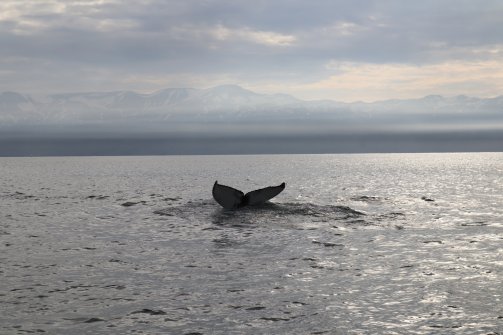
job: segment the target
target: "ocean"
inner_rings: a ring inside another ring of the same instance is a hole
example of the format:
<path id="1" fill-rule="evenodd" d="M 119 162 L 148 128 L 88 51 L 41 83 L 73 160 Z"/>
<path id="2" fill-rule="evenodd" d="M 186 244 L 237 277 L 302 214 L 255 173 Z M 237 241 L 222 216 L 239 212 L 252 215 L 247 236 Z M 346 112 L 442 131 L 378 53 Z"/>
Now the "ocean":
<path id="1" fill-rule="evenodd" d="M 444 153 L 440 154 L 269 155 L 0 158 L 0 334 L 46 333 L 51 334 L 442 334 L 503 334 L 503 153 Z M 286 182 L 286 189 L 267 205 L 225 211 L 212 198 L 211 191 L 214 181 L 246 191 Z"/>

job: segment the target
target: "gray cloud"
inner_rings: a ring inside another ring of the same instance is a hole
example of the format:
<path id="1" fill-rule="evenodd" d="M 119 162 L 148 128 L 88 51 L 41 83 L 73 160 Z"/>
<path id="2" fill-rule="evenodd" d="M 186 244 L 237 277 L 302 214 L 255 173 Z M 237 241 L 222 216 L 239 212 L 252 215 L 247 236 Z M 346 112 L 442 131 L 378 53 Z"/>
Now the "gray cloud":
<path id="1" fill-rule="evenodd" d="M 282 83 L 299 84 L 326 79 L 338 72 L 326 65 L 334 61 L 359 63 L 420 65 L 456 61 L 503 61 L 503 36 L 500 32 L 503 21 L 503 4 L 499 1 L 464 1 L 454 0 L 410 2 L 396 1 L 252 1 L 163 1 L 159 0 L 126 2 L 122 1 L 17 1 L 5 0 L 0 7 L 0 90 L 45 91 L 73 91 L 96 88 L 149 90 L 170 85 L 179 86 L 196 85 L 209 86 L 226 81 L 254 85 L 273 82 L 278 88 Z"/>

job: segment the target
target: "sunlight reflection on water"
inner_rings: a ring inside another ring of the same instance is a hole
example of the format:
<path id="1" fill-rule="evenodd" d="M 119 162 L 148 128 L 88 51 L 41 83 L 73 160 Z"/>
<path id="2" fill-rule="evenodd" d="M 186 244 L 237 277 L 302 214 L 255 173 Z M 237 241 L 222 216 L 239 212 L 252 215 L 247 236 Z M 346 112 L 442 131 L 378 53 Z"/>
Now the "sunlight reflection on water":
<path id="1" fill-rule="evenodd" d="M 48 332 L 52 334 L 121 333 L 282 334 L 435 333 L 489 334 L 503 331 L 501 278 L 503 274 L 502 221 L 503 185 L 499 171 L 503 165 L 503 154 L 399 154 L 395 155 L 326 155 L 49 158 L 1 158 L 0 223 L 1 248 L 0 333 Z M 216 179 L 246 191 L 284 181 L 288 188 L 272 204 L 235 211 L 223 211 L 211 198 L 210 188 Z"/>

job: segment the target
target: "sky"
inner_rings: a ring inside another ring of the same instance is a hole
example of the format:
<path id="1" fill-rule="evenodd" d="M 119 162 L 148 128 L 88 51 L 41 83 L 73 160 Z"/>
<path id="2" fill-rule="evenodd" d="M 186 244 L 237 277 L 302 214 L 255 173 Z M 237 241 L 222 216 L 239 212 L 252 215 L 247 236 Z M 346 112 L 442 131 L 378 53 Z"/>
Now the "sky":
<path id="1" fill-rule="evenodd" d="M 296 0 L 203 0 L 199 1 L 161 0 L 1 0 L 0 8 L 0 91 L 14 91 L 32 94 L 45 94 L 69 92 L 130 90 L 147 93 L 170 87 L 206 88 L 224 84 L 236 84 L 260 93 L 286 93 L 305 100 L 328 99 L 346 102 L 417 98 L 428 95 L 495 97 L 503 94 L 503 0 L 424 0 L 420 1 L 360 0 L 351 1 L 323 0 L 304 1 Z"/>

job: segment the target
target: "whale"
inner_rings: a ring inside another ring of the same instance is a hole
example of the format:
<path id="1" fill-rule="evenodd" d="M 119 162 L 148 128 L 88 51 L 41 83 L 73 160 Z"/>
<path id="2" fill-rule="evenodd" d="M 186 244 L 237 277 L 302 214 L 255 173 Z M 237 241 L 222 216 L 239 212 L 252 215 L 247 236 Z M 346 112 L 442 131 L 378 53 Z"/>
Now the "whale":
<path id="1" fill-rule="evenodd" d="M 212 195 L 216 202 L 226 209 L 235 209 L 247 206 L 254 206 L 262 204 L 273 198 L 282 192 L 286 186 L 285 182 L 277 186 L 271 186 L 251 191 L 245 194 L 241 191 L 226 185 L 219 184 L 216 180 L 212 190 Z"/>

